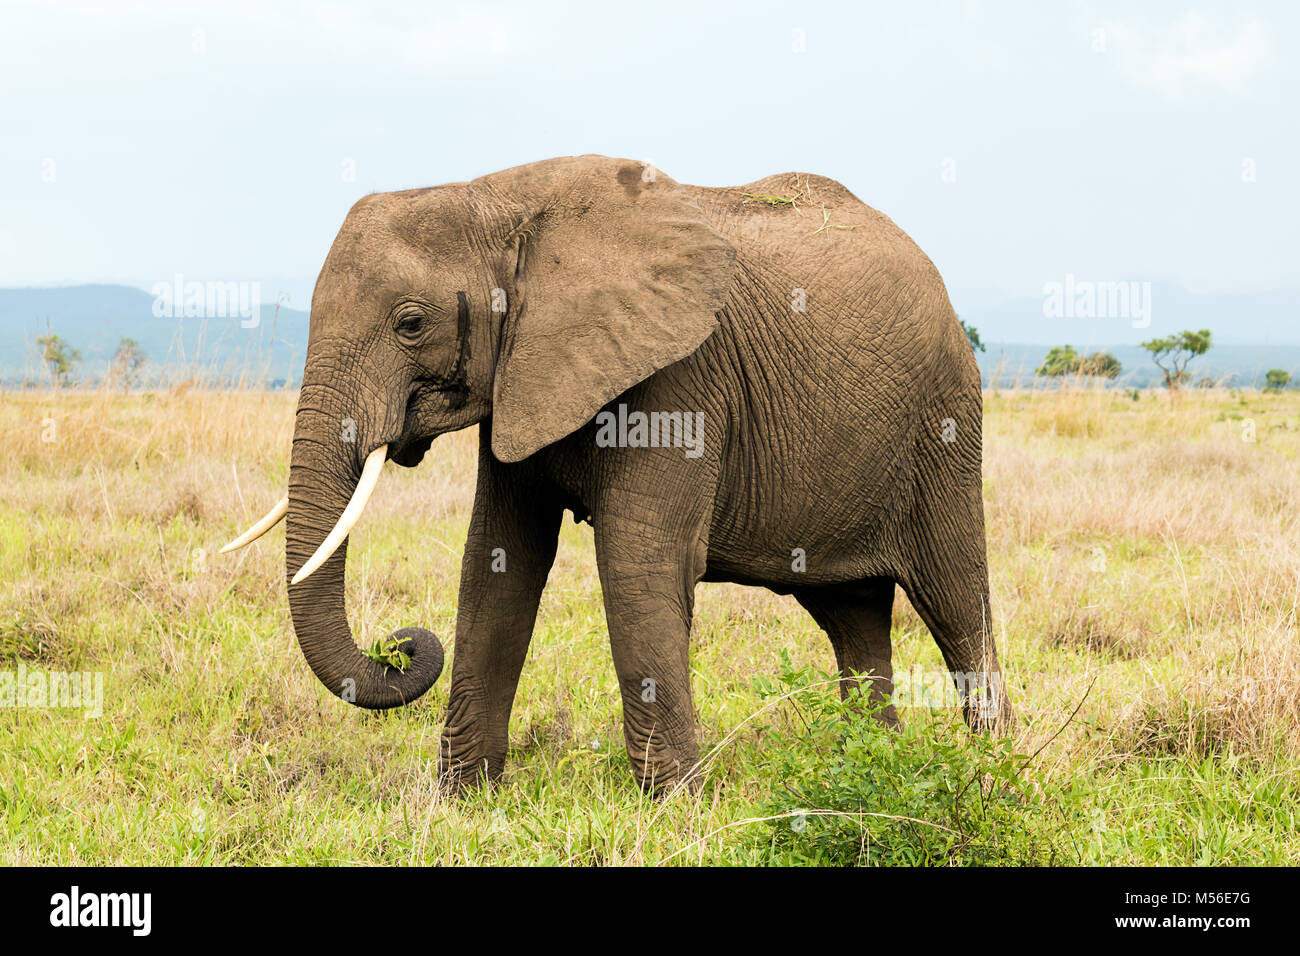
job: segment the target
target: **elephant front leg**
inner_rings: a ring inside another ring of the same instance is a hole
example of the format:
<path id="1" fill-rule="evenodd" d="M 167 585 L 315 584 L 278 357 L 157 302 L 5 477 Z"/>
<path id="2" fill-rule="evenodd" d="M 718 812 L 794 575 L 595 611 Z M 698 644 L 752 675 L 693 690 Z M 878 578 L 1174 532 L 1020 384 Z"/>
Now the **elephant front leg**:
<path id="1" fill-rule="evenodd" d="M 555 555 L 562 512 L 560 502 L 546 492 L 515 478 L 518 468 L 480 457 L 479 482 L 463 561 L 449 702 L 440 747 L 440 774 L 454 789 L 464 783 L 496 780 L 503 772 L 508 745 L 508 725 L 517 685 L 530 642 L 540 598 Z"/>
<path id="2" fill-rule="evenodd" d="M 684 781 L 693 786 L 699 785 L 698 756 L 690 681 L 689 644 L 694 588 L 704 569 L 705 543 L 696 532 L 675 535 L 660 524 L 632 525 L 625 521 L 596 519 L 597 554 L 613 658 L 621 691 L 625 743 L 634 773 L 643 789 L 662 795 Z"/>

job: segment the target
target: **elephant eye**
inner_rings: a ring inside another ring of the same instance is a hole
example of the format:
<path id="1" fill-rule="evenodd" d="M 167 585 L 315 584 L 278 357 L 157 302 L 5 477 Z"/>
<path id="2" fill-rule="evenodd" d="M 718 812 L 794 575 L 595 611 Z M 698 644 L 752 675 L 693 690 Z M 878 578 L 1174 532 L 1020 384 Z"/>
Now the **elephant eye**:
<path id="1" fill-rule="evenodd" d="M 423 330 L 429 317 L 429 310 L 416 303 L 405 303 L 395 311 L 395 329 L 400 336 L 408 339 L 418 336 Z"/>

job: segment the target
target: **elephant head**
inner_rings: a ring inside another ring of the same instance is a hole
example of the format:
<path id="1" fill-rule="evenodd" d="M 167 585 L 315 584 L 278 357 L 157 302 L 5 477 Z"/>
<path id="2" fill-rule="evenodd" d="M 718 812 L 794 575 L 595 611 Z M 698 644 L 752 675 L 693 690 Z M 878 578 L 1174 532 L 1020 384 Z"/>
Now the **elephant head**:
<path id="1" fill-rule="evenodd" d="M 652 373 L 691 354 L 714 331 L 734 270 L 735 248 L 709 224 L 684 187 L 639 163 L 588 155 L 529 164 L 464 183 L 366 196 L 350 210 L 318 277 L 312 301 L 309 341 L 295 424 L 287 499 L 226 549 L 243 546 L 287 515 L 286 573 L 292 620 L 301 648 L 313 672 L 333 693 L 365 708 L 386 708 L 415 700 L 439 677 L 442 650 L 428 630 L 405 629 L 410 667 L 402 672 L 368 659 L 353 642 L 344 606 L 346 539 L 388 458 L 406 467 L 417 465 L 436 436 L 481 422 L 490 432 L 492 453 L 503 462 L 517 462 L 584 426 L 602 406 Z"/>

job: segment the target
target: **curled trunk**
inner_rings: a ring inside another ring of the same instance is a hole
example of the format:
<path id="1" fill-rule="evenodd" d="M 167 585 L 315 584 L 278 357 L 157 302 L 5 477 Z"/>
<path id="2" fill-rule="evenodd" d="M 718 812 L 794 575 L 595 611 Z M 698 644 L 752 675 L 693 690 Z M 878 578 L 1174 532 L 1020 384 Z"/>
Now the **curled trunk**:
<path id="1" fill-rule="evenodd" d="M 419 628 L 405 628 L 393 636 L 407 639 L 400 648 L 411 657 L 410 666 L 403 672 L 368 658 L 356 645 L 347 619 L 344 598 L 345 563 L 348 545 L 346 541 L 317 571 L 297 584 L 287 583 L 290 609 L 297 640 L 312 671 L 333 694 L 362 708 L 381 709 L 402 705 L 418 698 L 436 681 L 443 667 L 443 649 L 432 632 Z M 305 391 L 295 424 L 286 523 L 286 582 L 290 581 L 334 527 L 351 496 L 360 472 L 356 444 L 341 442 L 336 419 L 313 411 Z"/>

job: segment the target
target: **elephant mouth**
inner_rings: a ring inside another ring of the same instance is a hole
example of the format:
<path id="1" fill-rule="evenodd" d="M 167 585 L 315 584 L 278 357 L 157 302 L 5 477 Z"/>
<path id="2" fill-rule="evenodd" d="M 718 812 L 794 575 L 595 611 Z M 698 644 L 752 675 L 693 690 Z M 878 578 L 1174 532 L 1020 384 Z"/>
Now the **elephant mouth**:
<path id="1" fill-rule="evenodd" d="M 390 444 L 388 452 L 388 458 L 403 467 L 412 468 L 418 466 L 431 446 L 433 437 L 405 441 L 400 441 Z"/>
<path id="2" fill-rule="evenodd" d="M 426 432 L 433 426 L 434 432 L 418 438 L 396 438 L 390 442 L 388 458 L 401 466 L 411 468 L 419 465 L 435 438 L 446 430 L 443 421 L 447 415 L 463 408 L 468 401 L 469 390 L 460 375 L 449 378 L 433 378 L 417 380 L 407 400 L 402 431 L 408 434 Z"/>

